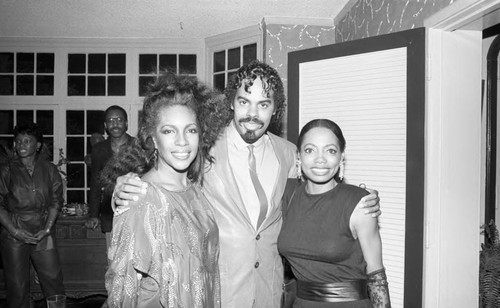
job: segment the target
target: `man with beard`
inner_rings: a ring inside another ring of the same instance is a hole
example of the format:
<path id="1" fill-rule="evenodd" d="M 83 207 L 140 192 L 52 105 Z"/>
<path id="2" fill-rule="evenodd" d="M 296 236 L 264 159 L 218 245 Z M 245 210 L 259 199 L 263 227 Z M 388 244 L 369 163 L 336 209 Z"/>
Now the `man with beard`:
<path id="1" fill-rule="evenodd" d="M 107 139 L 94 145 L 91 152 L 91 178 L 89 208 L 89 217 L 86 222 L 86 227 L 90 229 L 96 229 L 100 223 L 102 232 L 105 233 L 107 249 L 109 248 L 111 237 L 112 222 L 113 216 L 113 211 L 111 207 L 111 194 L 105 191 L 99 181 L 99 175 L 101 171 L 112 156 L 119 152 L 122 147 L 129 146 L 134 138 L 127 134 L 128 124 L 126 111 L 121 106 L 113 105 L 106 109 L 104 114 L 105 118 L 104 127 L 108 135 Z"/>
<path id="2" fill-rule="evenodd" d="M 281 226 L 281 201 L 288 178 L 297 177 L 296 164 L 297 149 L 294 144 L 279 136 L 282 116 L 285 110 L 285 98 L 283 84 L 276 70 L 265 63 L 254 61 L 241 67 L 229 82 L 225 90 L 227 113 L 226 121 L 227 125 L 210 152 L 216 162 L 205 172 L 202 190 L 212 206 L 219 229 L 220 252 L 219 263 L 221 282 L 221 303 L 222 308 L 279 307 L 282 293 L 283 273 L 282 259 L 277 250 L 277 239 Z M 138 200 L 138 194 L 145 191 L 145 185 L 132 173 L 118 178 L 115 190 L 115 204 L 120 205 L 127 205 L 130 200 Z M 374 192 L 365 197 L 362 206 L 370 208 L 366 211 L 375 216 L 379 216 L 378 193 Z"/>

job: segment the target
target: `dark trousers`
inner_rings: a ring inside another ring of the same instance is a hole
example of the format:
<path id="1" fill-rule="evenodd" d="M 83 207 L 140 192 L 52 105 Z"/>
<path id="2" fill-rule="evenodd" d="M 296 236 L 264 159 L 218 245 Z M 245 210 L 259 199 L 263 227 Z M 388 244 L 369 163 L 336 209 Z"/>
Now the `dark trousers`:
<path id="1" fill-rule="evenodd" d="M 63 278 L 58 253 L 56 249 L 42 250 L 38 250 L 36 245 L 22 243 L 11 237 L 6 230 L 2 230 L 0 237 L 0 250 L 4 269 L 4 276 L 8 306 L 12 308 L 30 307 L 30 261 L 31 261 L 37 273 L 45 297 L 57 294 L 65 294 L 63 283 Z"/>

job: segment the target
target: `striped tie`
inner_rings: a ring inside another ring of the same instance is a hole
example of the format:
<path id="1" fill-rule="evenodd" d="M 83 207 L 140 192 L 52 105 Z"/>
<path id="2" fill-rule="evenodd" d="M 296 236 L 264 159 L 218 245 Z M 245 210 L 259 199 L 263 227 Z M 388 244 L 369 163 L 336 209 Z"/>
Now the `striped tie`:
<path id="1" fill-rule="evenodd" d="M 258 178 L 256 171 L 256 162 L 255 157 L 253 151 L 254 145 L 248 145 L 249 152 L 249 156 L 248 158 L 250 175 L 258 197 L 260 205 L 260 212 L 257 223 L 257 231 L 264 220 L 266 216 L 268 207 L 266 195 L 262 186 Z"/>

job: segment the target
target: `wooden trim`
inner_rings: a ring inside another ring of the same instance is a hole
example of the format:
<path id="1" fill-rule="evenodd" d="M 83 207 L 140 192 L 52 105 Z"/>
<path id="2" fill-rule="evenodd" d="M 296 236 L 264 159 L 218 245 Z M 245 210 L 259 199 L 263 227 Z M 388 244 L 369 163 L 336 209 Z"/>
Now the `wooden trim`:
<path id="1" fill-rule="evenodd" d="M 330 18 L 322 18 L 300 17 L 295 17 L 265 16 L 261 23 L 269 24 L 288 25 L 298 25 L 321 26 L 330 27 L 334 26 L 334 19 Z"/>
<path id="2" fill-rule="evenodd" d="M 451 31 L 459 29 L 468 30 L 482 30 L 485 28 L 482 20 L 484 16 L 497 10 L 500 8 L 500 1 L 496 0 L 460 0 L 462 1 L 457 1 L 434 14 L 424 21 L 424 26 L 430 28 Z M 473 23 L 480 18 L 480 23 Z M 497 19 L 494 23 L 498 23 Z"/>

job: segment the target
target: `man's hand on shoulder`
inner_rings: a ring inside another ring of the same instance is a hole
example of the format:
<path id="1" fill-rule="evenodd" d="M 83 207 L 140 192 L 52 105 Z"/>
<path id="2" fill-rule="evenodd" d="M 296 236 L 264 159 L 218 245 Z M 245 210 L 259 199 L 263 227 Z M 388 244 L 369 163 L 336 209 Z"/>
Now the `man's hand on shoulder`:
<path id="1" fill-rule="evenodd" d="M 138 201 L 140 195 L 146 194 L 148 185 L 144 182 L 134 173 L 128 173 L 128 174 L 118 177 L 113 193 L 113 199 L 114 205 L 119 206 L 127 206 L 129 203 L 129 201 Z"/>
<path id="2" fill-rule="evenodd" d="M 365 214 L 371 214 L 372 217 L 376 218 L 381 215 L 381 213 L 379 201 L 380 201 L 377 190 L 366 188 L 366 185 L 362 183 L 358 186 L 369 192 L 370 194 L 362 198 L 358 204 L 359 208 L 365 208 Z"/>

